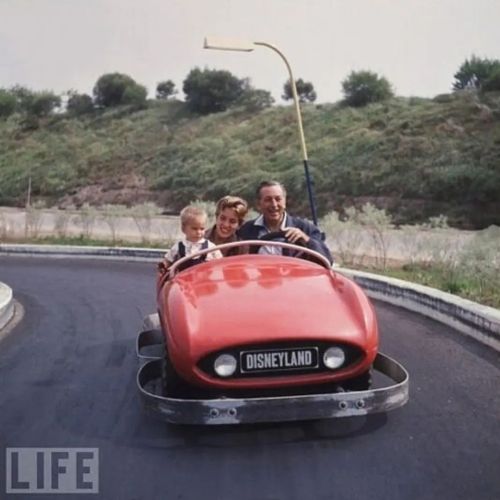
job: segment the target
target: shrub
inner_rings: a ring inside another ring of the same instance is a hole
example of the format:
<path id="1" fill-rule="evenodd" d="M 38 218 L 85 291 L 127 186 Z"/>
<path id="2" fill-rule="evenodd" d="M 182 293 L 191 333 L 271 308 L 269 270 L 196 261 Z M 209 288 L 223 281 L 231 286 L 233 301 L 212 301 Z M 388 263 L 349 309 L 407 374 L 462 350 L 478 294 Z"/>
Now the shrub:
<path id="1" fill-rule="evenodd" d="M 61 105 L 61 98 L 53 93 L 49 91 L 44 91 L 40 92 L 35 92 L 26 109 L 27 113 L 36 117 L 41 118 L 49 115 L 57 108 Z"/>
<path id="2" fill-rule="evenodd" d="M 499 67 L 493 71 L 485 81 L 482 87 L 483 92 L 496 91 L 500 91 L 500 67 Z"/>
<path id="3" fill-rule="evenodd" d="M 116 242 L 116 237 L 120 220 L 118 219 L 122 216 L 126 214 L 127 210 L 126 206 L 117 204 L 105 204 L 100 209 L 100 213 L 102 218 L 105 223 L 109 228 L 111 232 L 111 238 L 114 245 Z"/>
<path id="4" fill-rule="evenodd" d="M 16 97 L 10 92 L 4 89 L 0 89 L 0 118 L 4 117 L 5 118 L 13 114 L 16 108 Z"/>
<path id="5" fill-rule="evenodd" d="M 242 106 L 247 111 L 251 112 L 255 112 L 260 111 L 266 108 L 271 107 L 274 102 L 274 98 L 272 97 L 271 93 L 265 90 L 249 88 L 244 91 L 237 104 Z"/>
<path id="6" fill-rule="evenodd" d="M 147 89 L 143 86 L 135 83 L 132 85 L 128 85 L 123 94 L 122 100 L 122 104 L 129 105 L 136 109 L 142 109 L 146 107 Z"/>
<path id="7" fill-rule="evenodd" d="M 295 85 L 299 102 L 303 103 L 307 101 L 310 102 L 314 102 L 317 97 L 313 84 L 310 82 L 306 82 L 300 78 L 295 81 Z M 293 99 L 293 92 L 290 80 L 287 80 L 283 87 L 283 91 L 282 100 L 289 100 Z"/>
<path id="8" fill-rule="evenodd" d="M 177 91 L 175 88 L 175 84 L 172 80 L 163 81 L 158 83 L 156 89 L 156 98 L 159 99 L 165 100 L 177 93 Z"/>
<path id="9" fill-rule="evenodd" d="M 485 83 L 496 72 L 500 69 L 500 60 L 490 60 L 486 58 L 480 58 L 474 55 L 472 55 L 470 59 L 466 59 L 462 64 L 454 76 L 453 89 L 456 90 L 471 89 L 482 90 Z"/>
<path id="10" fill-rule="evenodd" d="M 342 82 L 342 86 L 346 104 L 355 107 L 361 107 L 371 103 L 385 100 L 393 96 L 393 92 L 389 81 L 384 77 L 379 77 L 376 73 L 368 71 L 353 72 Z"/>
<path id="11" fill-rule="evenodd" d="M 224 111 L 239 100 L 244 92 L 245 80 L 239 79 L 233 75 L 229 71 L 221 70 L 216 70 L 193 68 L 183 82 L 183 91 L 186 96 L 186 103 L 191 111 L 201 114 L 206 114 Z"/>
<path id="12" fill-rule="evenodd" d="M 94 87 L 93 92 L 96 104 L 102 107 L 111 107 L 125 104 L 142 105 L 145 101 L 147 90 L 142 86 L 138 84 L 128 75 L 119 73 L 108 73 L 100 77 L 97 81 Z"/>
<path id="13" fill-rule="evenodd" d="M 75 92 L 69 92 L 69 98 L 67 104 L 67 111 L 72 114 L 76 116 L 87 114 L 93 111 L 94 107 L 92 99 L 88 94 L 79 94 Z"/>
<path id="14" fill-rule="evenodd" d="M 140 205 L 134 206 L 131 210 L 131 214 L 138 229 L 141 236 L 142 243 L 146 243 L 148 241 L 151 234 L 151 230 L 153 218 L 161 213 L 161 209 L 155 204 L 150 202 L 147 202 Z"/>

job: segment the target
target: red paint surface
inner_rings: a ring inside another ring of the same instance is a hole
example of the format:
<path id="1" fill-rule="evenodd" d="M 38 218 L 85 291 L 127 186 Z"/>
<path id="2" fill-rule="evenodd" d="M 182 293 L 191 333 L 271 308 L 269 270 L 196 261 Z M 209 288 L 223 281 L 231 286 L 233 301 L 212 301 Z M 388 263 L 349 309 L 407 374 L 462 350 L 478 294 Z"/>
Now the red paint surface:
<path id="1" fill-rule="evenodd" d="M 180 376 L 193 383 L 223 387 L 274 387 L 333 381 L 349 378 L 366 371 L 374 360 L 378 346 L 378 331 L 373 307 L 360 288 L 353 282 L 316 264 L 296 258 L 259 255 L 244 255 L 216 260 L 195 266 L 178 274 L 172 279 L 160 285 L 158 296 L 158 306 L 171 360 Z M 248 345 L 262 345 L 275 342 L 310 341 L 313 346 L 314 341 L 345 342 L 360 347 L 366 354 L 364 360 L 348 369 L 335 372 L 301 375 L 291 375 L 238 379 L 219 379 L 202 372 L 196 365 L 199 360 L 208 354 L 225 348 Z"/>

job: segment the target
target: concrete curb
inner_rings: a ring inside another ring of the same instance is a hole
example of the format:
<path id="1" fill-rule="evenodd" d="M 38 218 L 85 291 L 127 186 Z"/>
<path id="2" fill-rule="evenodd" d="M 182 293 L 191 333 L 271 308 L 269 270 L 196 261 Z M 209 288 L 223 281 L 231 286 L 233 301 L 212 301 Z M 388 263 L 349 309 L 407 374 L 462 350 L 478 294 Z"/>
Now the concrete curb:
<path id="1" fill-rule="evenodd" d="M 338 268 L 336 270 L 346 276 L 351 278 L 363 288 L 370 297 L 379 300 L 416 312 L 450 326 L 456 330 L 500 352 L 500 310 L 479 304 L 433 288 L 393 278 L 348 269 Z"/>
<path id="2" fill-rule="evenodd" d="M 156 249 L 129 247 L 108 247 L 86 246 L 54 245 L 7 244 L 0 244 L 0 255 L 31 256 L 63 257 L 101 259 L 115 259 L 135 261 L 158 261 L 162 259 L 166 251 L 162 249 Z"/>
<path id="3" fill-rule="evenodd" d="M 0 331 L 10 321 L 14 314 L 14 309 L 13 294 L 11 288 L 4 283 L 0 282 Z"/>
<path id="4" fill-rule="evenodd" d="M 393 278 L 342 268 L 335 268 L 338 272 L 355 280 L 367 293 L 371 297 L 418 313 L 448 325 L 459 331 L 500 352 L 500 310 L 478 304 L 474 302 L 428 287 Z M 138 261 L 158 261 L 162 259 L 165 250 L 134 248 L 34 245 L 0 244 L 0 255 L 63 257 L 101 259 L 112 259 Z"/>

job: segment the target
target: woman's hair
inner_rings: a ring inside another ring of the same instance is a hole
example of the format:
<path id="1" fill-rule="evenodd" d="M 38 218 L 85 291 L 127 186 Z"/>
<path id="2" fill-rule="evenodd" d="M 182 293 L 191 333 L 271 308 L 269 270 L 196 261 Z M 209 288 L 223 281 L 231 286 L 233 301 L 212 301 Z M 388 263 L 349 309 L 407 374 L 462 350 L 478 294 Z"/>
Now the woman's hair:
<path id="1" fill-rule="evenodd" d="M 207 215 L 206 211 L 199 207 L 190 205 L 182 209 L 180 213 L 181 224 L 183 227 L 191 222 L 195 219 L 200 218 L 206 219 Z"/>
<path id="2" fill-rule="evenodd" d="M 225 196 L 218 201 L 216 205 L 216 216 L 218 216 L 224 209 L 229 208 L 235 211 L 236 214 L 241 225 L 248 211 L 248 205 L 246 201 L 240 197 L 227 195 L 229 196 Z"/>

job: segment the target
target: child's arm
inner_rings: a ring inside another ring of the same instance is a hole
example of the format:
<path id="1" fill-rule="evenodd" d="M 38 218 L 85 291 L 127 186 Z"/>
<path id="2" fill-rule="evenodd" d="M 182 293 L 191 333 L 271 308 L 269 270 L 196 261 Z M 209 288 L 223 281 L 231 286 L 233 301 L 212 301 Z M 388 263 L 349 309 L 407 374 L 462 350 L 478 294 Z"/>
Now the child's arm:
<path id="1" fill-rule="evenodd" d="M 167 272 L 169 268 L 176 259 L 176 255 L 178 254 L 178 243 L 175 243 L 169 250 L 165 255 L 163 261 L 158 264 L 158 268 L 159 272 L 163 274 Z"/>
<path id="2" fill-rule="evenodd" d="M 169 260 L 165 259 L 164 260 L 158 263 L 158 271 L 162 274 L 164 274 L 169 271 L 168 270 L 172 263 Z"/>

